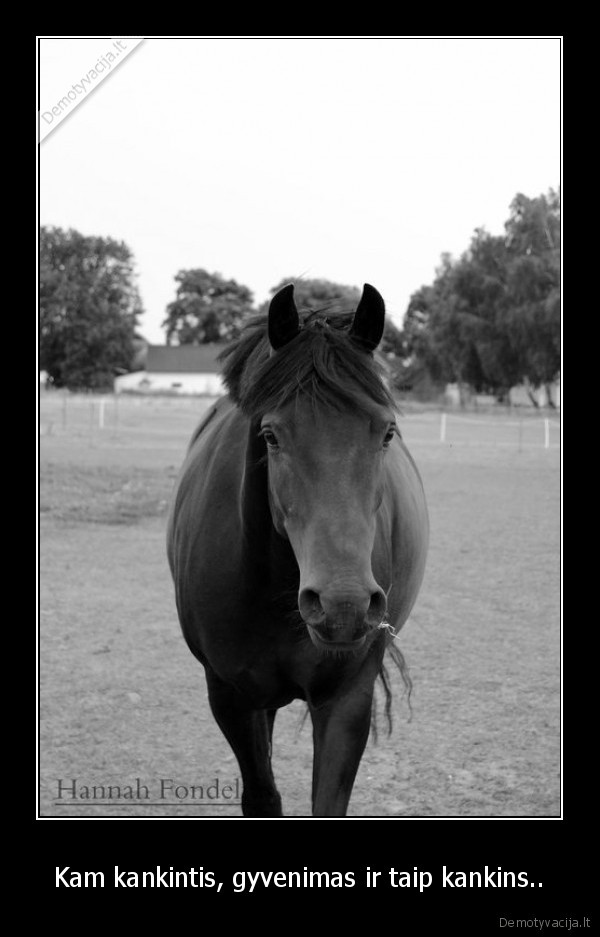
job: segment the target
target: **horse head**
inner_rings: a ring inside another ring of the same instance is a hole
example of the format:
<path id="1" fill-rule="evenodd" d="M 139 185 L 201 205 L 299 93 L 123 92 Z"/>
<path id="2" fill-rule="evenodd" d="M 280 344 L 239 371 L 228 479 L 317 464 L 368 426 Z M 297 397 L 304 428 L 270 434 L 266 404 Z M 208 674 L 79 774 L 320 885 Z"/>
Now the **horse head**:
<path id="1" fill-rule="evenodd" d="M 273 404 L 261 413 L 260 430 L 268 455 L 269 498 L 273 523 L 278 533 L 290 542 L 301 575 L 297 606 L 314 645 L 321 650 L 352 651 L 360 648 L 382 623 L 386 612 L 386 593 L 373 574 L 372 561 L 378 514 L 385 491 L 385 458 L 397 435 L 393 402 L 382 383 L 372 356 L 383 335 L 385 309 L 381 295 L 367 283 L 350 326 L 335 328 L 313 319 L 303 327 L 295 305 L 292 285 L 283 288 L 271 301 L 268 318 L 268 335 L 273 361 L 266 382 L 280 367 L 282 392 L 284 379 L 296 381 L 299 392 L 290 397 L 283 393 L 272 395 Z M 303 339 L 303 332 L 313 333 Z"/>

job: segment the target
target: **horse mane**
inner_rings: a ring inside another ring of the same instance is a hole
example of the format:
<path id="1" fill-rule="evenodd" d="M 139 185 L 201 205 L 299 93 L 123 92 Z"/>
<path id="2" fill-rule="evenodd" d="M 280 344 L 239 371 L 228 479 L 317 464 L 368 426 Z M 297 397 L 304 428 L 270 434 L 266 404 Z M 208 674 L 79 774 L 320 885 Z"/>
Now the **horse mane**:
<path id="1" fill-rule="evenodd" d="M 240 336 L 221 353 L 219 359 L 223 364 L 223 379 L 233 400 L 247 416 L 254 418 L 272 410 L 277 410 L 300 395 L 307 396 L 314 406 L 319 404 L 338 409 L 350 406 L 366 412 L 372 411 L 374 404 L 396 407 L 395 401 L 383 381 L 383 361 L 366 352 L 348 336 L 353 315 L 326 309 L 300 312 L 301 327 L 297 335 L 273 355 L 268 341 L 266 316 L 255 317 L 248 322 Z"/>

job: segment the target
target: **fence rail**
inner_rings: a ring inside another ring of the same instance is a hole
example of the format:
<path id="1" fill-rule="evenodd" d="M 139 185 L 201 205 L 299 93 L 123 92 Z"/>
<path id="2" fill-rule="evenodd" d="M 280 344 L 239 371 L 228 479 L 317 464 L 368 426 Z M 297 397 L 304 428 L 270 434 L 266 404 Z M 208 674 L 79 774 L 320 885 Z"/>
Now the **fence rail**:
<path id="1" fill-rule="evenodd" d="M 95 440 L 132 441 L 142 435 L 154 437 L 158 445 L 161 438 L 187 438 L 215 398 L 170 396 L 76 395 L 68 393 L 53 392 L 40 395 L 40 435 L 73 435 Z M 402 412 L 398 421 L 403 436 L 408 443 L 444 446 L 492 446 L 511 447 L 520 451 L 527 448 L 557 449 L 562 441 L 560 416 L 541 416 L 535 413 L 497 414 L 489 413 L 484 415 L 427 410 L 422 412 Z"/>
<path id="2" fill-rule="evenodd" d="M 482 442 L 494 443 L 500 445 L 515 445 L 520 449 L 525 445 L 541 446 L 546 449 L 560 446 L 560 419 L 556 418 L 530 416 L 514 419 L 505 419 L 500 416 L 491 416 L 486 419 L 442 412 L 439 418 L 439 443 L 452 445 Z M 490 438 L 490 427 L 494 432 L 494 439 Z M 485 430 L 478 430 L 477 427 L 485 427 Z M 465 439 L 465 433 L 469 438 Z"/>

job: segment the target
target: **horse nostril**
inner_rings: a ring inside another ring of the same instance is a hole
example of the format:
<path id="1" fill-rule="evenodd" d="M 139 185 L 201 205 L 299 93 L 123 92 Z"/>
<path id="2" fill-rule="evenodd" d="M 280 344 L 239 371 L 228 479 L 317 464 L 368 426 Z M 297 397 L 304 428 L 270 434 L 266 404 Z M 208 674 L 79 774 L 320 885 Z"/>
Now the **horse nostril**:
<path id="1" fill-rule="evenodd" d="M 383 621 L 387 610 L 387 602 L 385 593 L 380 588 L 378 590 L 372 593 L 367 615 L 367 619 L 372 623 L 378 625 Z"/>
<path id="2" fill-rule="evenodd" d="M 305 621 L 312 624 L 323 621 L 325 614 L 322 606 L 319 595 L 316 591 L 309 589 L 301 589 L 299 596 L 299 610 L 302 617 Z"/>

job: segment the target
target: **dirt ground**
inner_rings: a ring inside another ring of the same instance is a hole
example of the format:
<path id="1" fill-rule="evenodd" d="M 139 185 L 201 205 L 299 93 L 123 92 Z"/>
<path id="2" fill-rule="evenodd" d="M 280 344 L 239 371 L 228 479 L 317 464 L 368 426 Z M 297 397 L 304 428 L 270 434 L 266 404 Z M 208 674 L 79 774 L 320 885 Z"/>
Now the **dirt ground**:
<path id="1" fill-rule="evenodd" d="M 40 814 L 46 817 L 240 817 L 237 765 L 208 708 L 202 668 L 190 654 L 179 632 L 163 540 L 168 500 L 189 437 L 208 402 L 197 400 L 109 400 L 66 398 L 48 393 L 42 396 L 40 459 Z M 397 680 L 393 732 L 388 738 L 382 719 L 378 742 L 369 741 L 356 781 L 349 817 L 552 817 L 560 815 L 560 509 L 558 421 L 545 428 L 542 419 L 448 418 L 445 443 L 439 443 L 439 414 L 427 412 L 401 418 L 401 429 L 423 476 L 431 515 L 431 548 L 423 590 L 400 639 L 414 685 L 410 711 L 401 681 Z M 274 768 L 287 817 L 309 817 L 312 749 L 309 723 L 302 725 L 304 707 L 297 702 L 279 712 L 275 730 Z"/>

